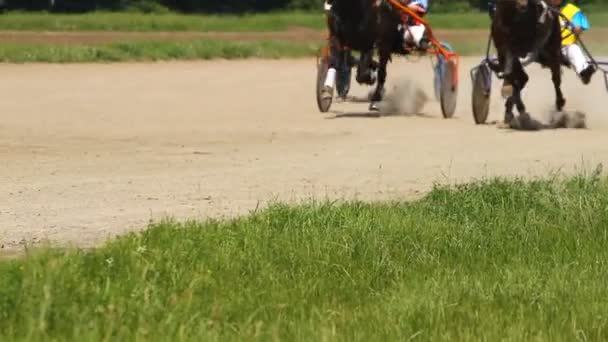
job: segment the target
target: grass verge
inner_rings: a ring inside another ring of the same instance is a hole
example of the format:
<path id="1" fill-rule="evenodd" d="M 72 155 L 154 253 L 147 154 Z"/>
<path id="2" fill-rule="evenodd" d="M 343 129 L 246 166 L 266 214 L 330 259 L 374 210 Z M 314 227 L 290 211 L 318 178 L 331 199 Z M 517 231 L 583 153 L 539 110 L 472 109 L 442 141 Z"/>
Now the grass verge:
<path id="1" fill-rule="evenodd" d="M 326 28 L 326 22 L 324 14 L 320 11 L 316 13 L 288 12 L 265 14 L 253 14 L 237 16 L 233 15 L 189 15 L 173 14 L 104 13 L 100 12 L 87 14 L 69 15 L 41 13 L 4 13 L 0 22 L 0 30 L 39 31 L 188 31 L 211 32 L 256 32 L 283 31 L 292 27 L 300 27 L 321 30 Z M 430 13 L 428 19 L 434 29 L 451 28 L 469 29 L 489 27 L 489 19 L 487 14 L 482 12 L 469 12 L 465 13 Z M 608 26 L 608 11 L 590 11 L 588 15 L 593 26 Z"/>
<path id="2" fill-rule="evenodd" d="M 597 175 L 562 181 L 555 180 L 519 181 L 494 180 L 450 188 L 438 187 L 422 200 L 411 203 L 321 203 L 296 206 L 277 205 L 248 217 L 227 221 L 177 224 L 169 221 L 156 224 L 144 232 L 125 236 L 91 252 L 39 250 L 22 259 L 0 262 L 0 340 L 146 340 L 272 340 L 402 340 L 415 337 L 426 340 L 606 340 L 608 336 L 607 296 L 608 268 L 608 180 Z"/>
<path id="3" fill-rule="evenodd" d="M 110 13 L 96 13 L 73 15 L 52 14 L 44 13 L 10 13 L 3 15 L 0 24 L 0 30 L 53 31 L 191 31 L 214 32 L 256 32 L 283 31 L 291 27 L 298 27 L 314 29 L 325 29 L 326 23 L 324 13 L 320 11 L 316 13 L 288 12 L 266 14 L 230 15 L 196 15 L 166 14 Z M 487 15 L 479 13 L 467 13 L 463 14 L 435 14 L 432 18 L 434 24 L 438 27 L 487 27 Z"/>
<path id="4" fill-rule="evenodd" d="M 195 41 L 139 41 L 84 45 L 20 44 L 10 43 L 0 45 L 0 62 L 9 63 L 28 63 L 32 62 L 57 63 L 112 62 L 148 61 L 187 60 L 231 59 L 261 58 L 270 59 L 307 57 L 316 56 L 321 46 L 321 42 L 258 41 L 245 41 L 197 40 Z M 485 45 L 479 42 L 461 41 L 449 41 L 453 47 L 461 56 L 474 55 L 481 55 L 485 53 Z M 595 55 L 608 54 L 608 45 L 592 42 L 587 45 Z"/>
<path id="5" fill-rule="evenodd" d="M 287 12 L 234 15 L 188 15 L 172 13 L 160 14 L 125 13 L 115 12 L 97 12 L 85 14 L 59 14 L 11 12 L 3 14 L 0 23 L 0 30 L 31 31 L 120 31 L 124 32 L 185 31 L 210 32 L 274 32 L 283 31 L 295 27 L 322 30 L 326 30 L 326 23 L 325 14 L 321 11 L 313 13 L 305 12 Z M 484 12 L 473 11 L 464 13 L 430 13 L 427 18 L 433 29 L 488 29 L 490 21 L 488 15 Z M 599 8 L 595 8 L 587 13 L 593 27 L 608 27 L 608 10 Z"/>
<path id="6" fill-rule="evenodd" d="M 291 58 L 309 56 L 314 56 L 321 45 L 312 43 L 296 43 L 277 41 L 234 42 L 226 41 L 202 40 L 189 42 L 170 42 L 166 41 L 152 42 L 124 42 L 99 45 L 77 45 L 73 46 L 36 44 L 8 44 L 0 45 L 0 62 L 14 63 L 37 62 L 64 63 L 97 62 L 146 61 L 212 59 L 221 58 L 227 59 L 260 58 Z"/>
<path id="7" fill-rule="evenodd" d="M 256 31 L 260 32 L 277 31 L 283 31 L 290 27 L 323 28 L 324 20 L 322 12 L 314 14 L 308 13 L 290 12 L 269 14 L 229 15 L 187 15 L 171 13 L 167 14 L 149 14 L 110 12 L 111 13 L 97 12 L 85 14 L 16 13 L 4 14 L 0 23 L 0 30 L 37 31 L 126 31 L 147 32 L 162 31 L 241 32 L 247 32 Z"/>

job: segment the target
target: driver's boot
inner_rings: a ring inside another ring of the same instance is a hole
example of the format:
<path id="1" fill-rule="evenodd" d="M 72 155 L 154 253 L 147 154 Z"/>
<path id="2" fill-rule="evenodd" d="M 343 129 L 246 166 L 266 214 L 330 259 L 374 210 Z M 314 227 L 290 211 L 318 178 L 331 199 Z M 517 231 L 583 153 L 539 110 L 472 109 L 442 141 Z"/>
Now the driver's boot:
<path id="1" fill-rule="evenodd" d="M 591 78 L 596 71 L 596 67 L 594 65 L 590 64 L 587 67 L 581 71 L 580 76 L 582 82 L 586 85 L 590 83 L 591 79 Z"/>

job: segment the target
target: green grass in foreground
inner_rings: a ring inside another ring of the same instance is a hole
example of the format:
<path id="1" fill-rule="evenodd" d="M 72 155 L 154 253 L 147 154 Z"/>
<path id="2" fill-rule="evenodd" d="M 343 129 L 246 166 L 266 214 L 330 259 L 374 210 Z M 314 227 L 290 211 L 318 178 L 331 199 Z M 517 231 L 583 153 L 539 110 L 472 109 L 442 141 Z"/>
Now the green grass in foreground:
<path id="1" fill-rule="evenodd" d="M 24 259 L 0 262 L 0 340 L 268 340 L 278 338 L 285 340 L 399 341 L 414 338 L 425 340 L 563 340 L 608 340 L 608 234 L 608 179 L 593 176 L 561 181 L 513 181 L 495 180 L 451 188 L 437 188 L 424 199 L 411 203 L 318 203 L 294 207 L 278 205 L 247 217 L 234 220 L 179 224 L 168 222 L 156 224 L 143 233 L 127 235 L 92 252 L 37 250 Z"/>

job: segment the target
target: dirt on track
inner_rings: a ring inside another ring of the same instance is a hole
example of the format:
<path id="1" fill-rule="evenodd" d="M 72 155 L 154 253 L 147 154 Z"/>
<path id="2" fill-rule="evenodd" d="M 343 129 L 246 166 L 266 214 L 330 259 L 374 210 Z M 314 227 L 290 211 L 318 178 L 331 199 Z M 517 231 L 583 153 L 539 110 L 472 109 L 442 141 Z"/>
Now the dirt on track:
<path id="1" fill-rule="evenodd" d="M 564 89 L 569 108 L 585 111 L 590 129 L 519 132 L 472 124 L 468 70 L 479 57 L 462 59 L 458 109 L 454 119 L 442 119 L 437 101 L 431 100 L 417 115 L 377 117 L 368 113 L 366 103 L 337 103 L 327 115 L 318 112 L 314 97 L 315 59 L 268 61 L 255 60 L 235 61 L 53 65 L 39 64 L 1 65 L 0 144 L 0 244 L 5 251 L 19 249 L 23 240 L 35 242 L 48 239 L 54 243 L 94 246 L 109 237 L 145 227 L 149 220 L 170 216 L 180 219 L 239 215 L 274 200 L 293 201 L 330 198 L 378 200 L 412 198 L 429 189 L 434 182 L 456 182 L 491 176 L 534 176 L 556 171 L 574 172 L 608 160 L 608 117 L 605 109 L 608 98 L 599 76 L 585 88 L 570 70 L 565 70 Z M 540 117 L 552 106 L 553 94 L 549 72 L 532 66 L 530 86 L 524 96 L 533 115 Z M 431 66 L 426 59 L 414 65 L 399 59 L 389 66 L 389 88 L 410 77 L 433 99 Z M 500 119 L 503 106 L 494 91 L 491 120 Z M 364 98 L 369 88 L 353 85 L 352 94 Z"/>

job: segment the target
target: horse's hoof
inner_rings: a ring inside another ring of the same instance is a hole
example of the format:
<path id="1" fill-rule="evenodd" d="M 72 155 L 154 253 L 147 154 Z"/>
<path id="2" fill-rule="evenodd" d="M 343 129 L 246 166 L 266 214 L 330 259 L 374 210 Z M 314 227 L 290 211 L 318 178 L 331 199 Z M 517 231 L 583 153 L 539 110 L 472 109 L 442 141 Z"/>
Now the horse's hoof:
<path id="1" fill-rule="evenodd" d="M 510 128 L 510 124 L 502 122 L 498 122 L 496 125 L 497 128 L 500 129 L 508 129 Z"/>
<path id="2" fill-rule="evenodd" d="M 368 100 L 372 102 L 379 102 L 383 100 L 385 96 L 386 92 L 386 89 L 384 88 L 379 92 L 378 92 L 375 90 L 371 90 L 368 94 Z"/>
<path id="3" fill-rule="evenodd" d="M 543 129 L 543 124 L 537 120 L 532 117 L 528 112 L 521 112 L 517 120 L 519 124 L 518 128 L 522 130 L 529 131 L 535 131 Z"/>
<path id="4" fill-rule="evenodd" d="M 331 88 L 332 87 L 324 86 L 321 91 L 321 98 L 325 100 L 330 99 L 333 97 L 333 89 Z"/>
<path id="5" fill-rule="evenodd" d="M 380 111 L 380 108 L 378 103 L 377 102 L 374 102 L 370 103 L 369 109 L 370 111 L 374 111 L 376 112 Z"/>
<path id="6" fill-rule="evenodd" d="M 557 111 L 561 112 L 565 106 L 566 104 L 566 100 L 564 99 L 557 101 L 556 106 Z"/>
<path id="7" fill-rule="evenodd" d="M 377 79 L 378 72 L 377 70 L 373 70 L 371 73 L 370 80 L 370 85 L 372 85 L 376 83 Z"/>
<path id="8" fill-rule="evenodd" d="M 378 94 L 376 90 L 373 89 L 369 91 L 367 97 L 368 101 L 373 102 L 379 102 L 383 100 L 386 92 L 385 88 L 384 90 L 383 88 L 379 94 Z"/>
<path id="9" fill-rule="evenodd" d="M 501 90 L 501 96 L 505 99 L 511 97 L 513 94 L 513 86 L 511 85 L 503 85 L 502 89 Z"/>

